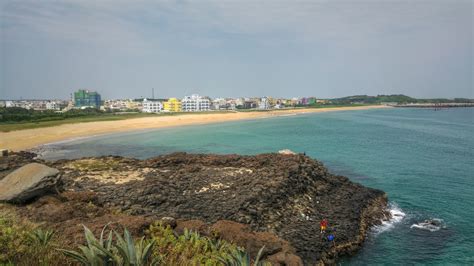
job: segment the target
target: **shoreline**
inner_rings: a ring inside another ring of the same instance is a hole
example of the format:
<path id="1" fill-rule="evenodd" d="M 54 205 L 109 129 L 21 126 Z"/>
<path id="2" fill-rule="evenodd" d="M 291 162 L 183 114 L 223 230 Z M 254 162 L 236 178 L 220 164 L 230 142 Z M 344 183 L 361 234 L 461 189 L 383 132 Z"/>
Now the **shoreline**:
<path id="1" fill-rule="evenodd" d="M 340 111 L 361 110 L 385 108 L 391 108 L 386 106 L 375 105 L 373 106 L 341 107 L 329 108 L 320 108 L 294 109 L 263 112 L 245 112 L 205 114 L 189 114 L 185 116 L 170 116 L 154 117 L 136 118 L 114 121 L 103 121 L 69 124 L 64 124 L 57 126 L 22 130 L 7 132 L 0 132 L 0 149 L 6 149 L 16 151 L 35 148 L 42 145 L 74 139 L 115 133 L 130 132 L 138 130 L 155 129 L 189 125 L 198 125 L 245 120 L 264 118 L 296 115 L 300 114 L 317 113 Z"/>

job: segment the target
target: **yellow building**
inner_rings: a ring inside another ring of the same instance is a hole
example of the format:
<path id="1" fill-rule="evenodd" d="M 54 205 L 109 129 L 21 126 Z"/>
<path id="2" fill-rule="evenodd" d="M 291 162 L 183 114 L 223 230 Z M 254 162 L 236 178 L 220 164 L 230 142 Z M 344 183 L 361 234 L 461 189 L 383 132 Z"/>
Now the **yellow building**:
<path id="1" fill-rule="evenodd" d="M 164 102 L 164 107 L 162 108 L 166 111 L 173 112 L 180 112 L 181 110 L 181 101 L 175 98 L 169 98 L 168 101 Z"/>

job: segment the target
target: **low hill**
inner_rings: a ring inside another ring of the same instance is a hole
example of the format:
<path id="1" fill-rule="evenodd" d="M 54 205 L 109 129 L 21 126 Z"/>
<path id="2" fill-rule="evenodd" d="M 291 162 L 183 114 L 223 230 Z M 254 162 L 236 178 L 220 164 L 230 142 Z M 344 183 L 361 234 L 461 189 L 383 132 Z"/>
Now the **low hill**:
<path id="1" fill-rule="evenodd" d="M 412 103 L 474 103 L 474 99 L 459 98 L 449 99 L 443 98 L 419 99 L 410 97 L 405 95 L 400 94 L 398 95 L 376 95 L 378 96 L 358 95 L 350 96 L 339 98 L 331 99 L 331 102 L 334 104 L 344 105 L 357 103 L 362 104 L 369 104 L 392 103 L 397 103 L 401 104 Z"/>

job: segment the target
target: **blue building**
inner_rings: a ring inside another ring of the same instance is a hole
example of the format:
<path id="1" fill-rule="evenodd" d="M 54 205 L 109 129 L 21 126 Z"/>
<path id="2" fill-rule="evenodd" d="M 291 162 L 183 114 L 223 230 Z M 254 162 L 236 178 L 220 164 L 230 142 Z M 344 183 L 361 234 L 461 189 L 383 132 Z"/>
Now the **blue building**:
<path id="1" fill-rule="evenodd" d="M 100 108 L 101 104 L 101 98 L 100 94 L 94 91 L 83 90 L 79 90 L 75 92 L 74 93 L 74 106 L 80 108 L 90 107 L 95 108 Z"/>

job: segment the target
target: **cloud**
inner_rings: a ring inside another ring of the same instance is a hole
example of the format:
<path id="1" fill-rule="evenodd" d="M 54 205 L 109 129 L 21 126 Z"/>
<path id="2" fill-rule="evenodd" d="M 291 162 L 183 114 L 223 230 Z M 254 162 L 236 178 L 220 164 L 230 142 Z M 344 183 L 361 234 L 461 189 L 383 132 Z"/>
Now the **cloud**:
<path id="1" fill-rule="evenodd" d="M 5 55 L 0 64 L 0 77 L 11 92 L 17 93 L 16 87 L 26 90 L 38 81 L 42 81 L 44 87 L 71 87 L 84 83 L 108 89 L 111 95 L 117 87 L 149 86 L 156 83 L 172 88 L 180 87 L 214 87 L 216 91 L 223 87 L 245 87 L 250 91 L 255 87 L 284 92 L 289 87 L 299 86 L 311 90 L 316 86 L 338 89 L 340 97 L 347 88 L 370 88 L 372 92 L 385 88 L 403 88 L 428 91 L 443 95 L 445 88 L 455 84 L 463 94 L 472 93 L 473 53 L 473 2 L 469 0 L 383 0 L 379 1 L 365 0 L 302 1 L 278 0 L 253 1 L 247 0 L 194 1 L 108 0 L 46 0 L 42 1 L 20 0 L 0 3 L 0 56 Z M 47 76 L 63 78 L 63 84 L 48 80 Z M 27 77 L 24 82 L 17 79 L 18 74 Z"/>
<path id="2" fill-rule="evenodd" d="M 455 1 L 459 5 L 451 5 L 445 1 L 314 1 L 310 2 L 302 1 L 165 1 L 100 1 L 78 0 L 76 1 L 13 1 L 5 4 L 1 11 L 3 19 L 9 26 L 2 26 L 6 38 L 15 38 L 17 32 L 28 29 L 45 34 L 56 39 L 61 39 L 104 47 L 121 48 L 136 50 L 145 49 L 157 49 L 162 36 L 171 40 L 188 42 L 193 45 L 205 47 L 222 45 L 221 39 L 233 36 L 250 40 L 263 45 L 280 41 L 299 43 L 327 42 L 344 47 L 360 44 L 365 45 L 387 33 L 414 35 L 434 27 L 446 27 L 446 30 L 456 25 L 456 14 L 473 7 L 471 1 Z"/>
<path id="3" fill-rule="evenodd" d="M 99 6 L 93 2 L 81 1 L 47 1 L 43 2 L 37 1 L 14 1 L 4 4 L 0 11 L 2 18 L 1 28 L 4 41 L 28 41 L 28 35 L 36 34 L 43 35 L 56 41 L 65 41 L 71 44 L 84 45 L 94 48 L 109 49 L 132 50 L 137 51 L 149 48 L 150 40 L 138 29 L 123 16 L 118 16 L 116 12 L 111 8 L 107 6 Z"/>

